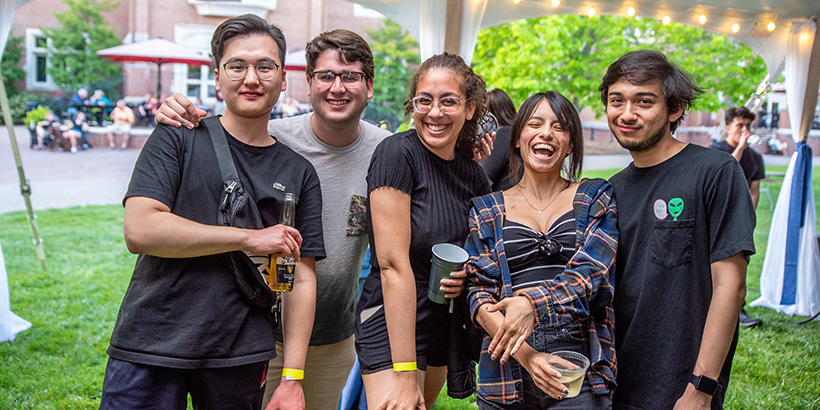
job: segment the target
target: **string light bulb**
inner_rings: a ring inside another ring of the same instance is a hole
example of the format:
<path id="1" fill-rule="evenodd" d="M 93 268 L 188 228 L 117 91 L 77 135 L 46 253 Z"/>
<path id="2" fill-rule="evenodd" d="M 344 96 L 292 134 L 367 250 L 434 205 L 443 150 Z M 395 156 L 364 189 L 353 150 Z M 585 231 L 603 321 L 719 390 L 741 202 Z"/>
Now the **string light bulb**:
<path id="1" fill-rule="evenodd" d="M 767 26 L 767 28 L 769 32 L 773 32 L 775 30 L 776 26 L 774 22 L 769 22 Z"/>
<path id="2" fill-rule="evenodd" d="M 701 25 L 704 25 L 707 21 L 707 17 L 703 14 L 699 16 L 698 21 Z"/>
<path id="3" fill-rule="evenodd" d="M 590 18 L 594 17 L 596 13 L 595 9 L 594 8 L 590 8 L 587 13 Z"/>
<path id="4" fill-rule="evenodd" d="M 731 29 L 733 33 L 737 33 L 738 32 L 740 28 L 739 24 L 735 23 L 731 26 Z"/>
<path id="5" fill-rule="evenodd" d="M 665 26 L 666 25 L 670 24 L 671 20 L 671 18 L 667 15 L 663 17 L 662 22 Z"/>
<path id="6" fill-rule="evenodd" d="M 552 2 L 551 3 L 554 8 L 556 8 L 560 5 L 560 1 L 558 0 L 552 0 Z"/>
<path id="7" fill-rule="evenodd" d="M 633 7 L 629 7 L 627 10 L 627 14 L 629 17 L 633 17 L 635 14 L 635 9 Z"/>

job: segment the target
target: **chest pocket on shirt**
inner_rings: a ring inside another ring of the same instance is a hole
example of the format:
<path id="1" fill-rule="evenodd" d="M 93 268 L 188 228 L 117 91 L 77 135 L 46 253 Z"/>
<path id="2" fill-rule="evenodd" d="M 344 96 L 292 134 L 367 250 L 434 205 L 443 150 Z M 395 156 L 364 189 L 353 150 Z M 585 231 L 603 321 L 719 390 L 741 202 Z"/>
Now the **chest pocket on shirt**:
<path id="1" fill-rule="evenodd" d="M 364 196 L 352 195 L 346 229 L 346 236 L 359 236 L 367 233 L 366 218 L 366 202 L 367 200 Z"/>
<path id="2" fill-rule="evenodd" d="M 672 268 L 690 263 L 692 258 L 692 251 L 693 245 L 695 220 L 656 220 L 650 240 L 651 248 L 651 262 L 668 268 Z"/>

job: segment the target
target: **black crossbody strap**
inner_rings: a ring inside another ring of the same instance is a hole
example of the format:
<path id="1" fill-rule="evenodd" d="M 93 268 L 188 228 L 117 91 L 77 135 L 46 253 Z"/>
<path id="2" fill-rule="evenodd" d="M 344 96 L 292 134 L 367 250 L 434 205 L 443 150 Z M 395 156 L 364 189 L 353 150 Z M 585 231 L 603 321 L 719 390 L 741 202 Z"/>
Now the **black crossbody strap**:
<path id="1" fill-rule="evenodd" d="M 208 129 L 210 137 L 214 147 L 219 167 L 224 181 L 239 181 L 238 174 L 233 160 L 231 154 L 224 131 L 218 116 L 213 116 L 202 119 Z"/>

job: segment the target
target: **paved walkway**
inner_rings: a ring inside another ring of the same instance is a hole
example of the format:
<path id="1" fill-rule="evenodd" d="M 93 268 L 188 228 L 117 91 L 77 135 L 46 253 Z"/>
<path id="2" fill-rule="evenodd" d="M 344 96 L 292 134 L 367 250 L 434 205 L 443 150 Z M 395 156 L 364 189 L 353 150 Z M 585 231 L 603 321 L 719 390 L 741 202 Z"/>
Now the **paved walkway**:
<path id="1" fill-rule="evenodd" d="M 113 151 L 99 148 L 81 151 L 76 154 L 62 152 L 36 151 L 29 149 L 29 132 L 25 127 L 19 126 L 15 130 L 25 174 L 30 183 L 32 191 L 31 198 L 32 205 L 35 210 L 90 205 L 120 204 L 126 189 L 139 151 L 135 149 Z M 25 201 L 20 193 L 19 180 L 6 126 L 0 126 L 0 214 L 8 212 L 25 210 Z M 585 169 L 599 169 L 622 168 L 630 163 L 631 159 L 628 154 L 588 156 L 584 162 Z M 789 157 L 766 157 L 766 164 L 788 164 Z"/>

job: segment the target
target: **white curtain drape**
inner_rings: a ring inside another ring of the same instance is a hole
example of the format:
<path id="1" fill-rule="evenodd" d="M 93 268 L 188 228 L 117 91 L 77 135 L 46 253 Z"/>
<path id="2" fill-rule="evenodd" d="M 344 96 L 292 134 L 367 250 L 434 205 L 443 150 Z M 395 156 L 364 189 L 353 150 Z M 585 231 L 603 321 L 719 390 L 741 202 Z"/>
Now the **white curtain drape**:
<path id="1" fill-rule="evenodd" d="M 800 132 L 803 110 L 806 100 L 810 65 L 816 32 L 816 23 L 810 22 L 793 22 L 789 35 L 785 65 L 786 84 L 790 123 L 794 140 L 799 143 L 789 165 L 773 216 L 763 268 L 760 279 L 761 297 L 750 305 L 768 307 L 786 314 L 810 316 L 820 310 L 820 256 L 818 250 L 814 194 L 812 186 L 812 153 L 805 141 L 808 135 Z M 808 104 L 815 104 L 816 100 L 810 97 Z"/>
<path id="2" fill-rule="evenodd" d="M 30 0 L 0 0 L 0 56 L 4 50 L 9 34 L 15 9 Z"/>
<path id="3" fill-rule="evenodd" d="M 793 22 L 789 34 L 789 38 L 787 42 L 787 51 L 785 65 L 785 82 L 787 94 L 789 117 L 793 139 L 797 141 L 805 140 L 808 135 L 801 135 L 800 130 L 801 118 L 805 101 L 808 78 L 809 66 L 816 28 L 815 22 L 811 21 L 804 22 Z"/>
<path id="4" fill-rule="evenodd" d="M 4 259 L 1 245 L 0 247 L 0 342 L 8 341 L 14 339 L 17 333 L 21 332 L 31 327 L 30 323 L 14 314 L 10 309 L 10 300 L 7 276 Z"/>
<path id="5" fill-rule="evenodd" d="M 481 24 L 487 7 L 488 0 L 464 0 L 464 11 L 462 23 L 462 31 L 460 45 L 460 54 L 469 66 L 473 56 L 478 34 L 481 28 Z"/>
<path id="6" fill-rule="evenodd" d="M 441 54 L 444 50 L 447 14 L 447 1 L 437 0 L 421 0 L 419 5 L 420 11 L 420 25 L 419 41 L 421 62 L 434 55 Z"/>

